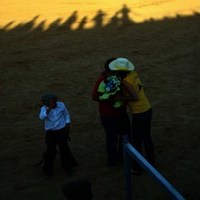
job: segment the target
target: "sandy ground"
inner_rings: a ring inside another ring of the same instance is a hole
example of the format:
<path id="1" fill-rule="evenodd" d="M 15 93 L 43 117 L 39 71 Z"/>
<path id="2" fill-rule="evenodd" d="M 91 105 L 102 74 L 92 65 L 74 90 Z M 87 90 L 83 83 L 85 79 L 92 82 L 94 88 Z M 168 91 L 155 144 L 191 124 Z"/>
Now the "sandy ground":
<path id="1" fill-rule="evenodd" d="M 70 0 L 43 0 L 37 1 L 31 0 L 28 2 L 25 0 L 1 0 L 0 15 L 0 26 L 4 26 L 11 22 L 7 28 L 11 28 L 15 27 L 19 23 L 25 23 L 36 16 L 39 16 L 35 22 L 38 24 L 45 20 L 45 27 L 48 27 L 55 19 L 59 19 L 61 24 L 72 15 L 76 10 L 76 18 L 75 22 L 71 28 L 76 28 L 81 21 L 86 18 L 85 28 L 90 28 L 94 26 L 96 21 L 94 19 L 98 12 L 103 19 L 103 24 L 107 23 L 114 15 L 118 15 L 117 12 L 122 9 L 124 5 L 128 7 L 127 11 L 130 18 L 136 22 L 142 22 L 151 18 L 156 19 L 161 19 L 166 16 L 170 17 L 174 17 L 178 14 L 183 16 L 192 14 L 196 11 L 200 11 L 200 2 L 196 0 L 184 0 L 184 2 L 181 0 L 142 0 L 138 1 L 126 0 L 100 0 L 102 1 L 94 0 L 76 0 L 78 1 Z"/>
<path id="2" fill-rule="evenodd" d="M 156 152 L 157 167 L 161 174 L 188 200 L 196 200 L 200 199 L 199 156 L 199 138 L 200 120 L 199 115 L 200 105 L 199 101 L 200 93 L 199 67 L 200 63 L 199 53 L 200 49 L 200 16 L 198 9 L 197 1 L 186 1 L 185 6 L 178 8 L 186 13 L 193 12 L 188 15 L 184 15 L 172 9 L 177 4 L 183 1 L 171 1 L 171 12 L 178 14 L 174 17 L 165 15 L 162 19 L 150 19 L 152 16 L 141 23 L 136 23 L 137 20 L 123 9 L 124 1 L 117 1 L 116 5 L 106 3 L 101 6 L 95 1 L 88 1 L 88 8 L 83 1 L 78 1 L 78 5 L 71 1 L 67 2 L 72 6 L 67 16 L 59 15 L 65 10 L 63 5 L 65 1 L 60 0 L 55 6 L 59 6 L 64 10 L 54 17 L 53 21 L 46 27 L 46 21 L 51 20 L 56 9 L 51 9 L 48 17 L 44 18 L 39 9 L 46 10 L 42 5 L 38 8 L 38 13 L 24 9 L 22 2 L 17 7 L 12 0 L 7 1 L 1 0 L 1 15 L 6 17 L 1 18 L 0 39 L 0 71 L 1 75 L 0 84 L 0 111 L 2 115 L 0 121 L 0 139 L 1 143 L 0 160 L 0 200 L 19 200 L 26 199 L 49 200 L 62 199 L 61 188 L 67 181 L 76 178 L 88 178 L 91 182 L 97 200 L 125 200 L 125 180 L 123 166 L 119 165 L 116 169 L 110 170 L 106 167 L 105 142 L 105 134 L 100 124 L 97 104 L 91 100 L 91 92 L 95 81 L 102 70 L 104 61 L 110 57 L 127 57 L 135 64 L 145 85 L 146 92 L 153 105 L 154 115 L 152 125 L 152 131 Z M 80 165 L 72 176 L 66 176 L 60 167 L 59 156 L 55 163 L 55 174 L 51 181 L 45 181 L 40 167 L 34 169 L 33 165 L 41 159 L 44 143 L 43 123 L 38 119 L 40 95 L 46 91 L 53 91 L 59 95 L 60 100 L 64 101 L 67 105 L 72 117 L 72 139 L 70 146 Z M 145 173 L 141 176 L 133 178 L 133 189 L 135 199 L 148 200 L 166 200 L 170 199 L 167 193 Z M 77 9 L 80 4 L 87 10 L 92 6 L 91 15 L 84 13 L 89 19 L 94 18 L 92 27 L 85 29 L 87 23 L 75 17 L 82 12 Z M 162 9 L 166 1 L 141 1 L 149 10 L 152 6 Z M 107 13 L 112 10 L 113 14 L 105 23 L 99 9 Z M 128 0 L 125 7 L 133 12 L 133 7 Z M 33 7 L 33 0 L 27 6 Z M 134 6 L 140 7 L 137 2 Z M 50 2 L 47 6 L 53 6 Z M 11 28 L 14 20 L 14 28 Z M 72 29 L 74 25 L 76 29 Z"/>

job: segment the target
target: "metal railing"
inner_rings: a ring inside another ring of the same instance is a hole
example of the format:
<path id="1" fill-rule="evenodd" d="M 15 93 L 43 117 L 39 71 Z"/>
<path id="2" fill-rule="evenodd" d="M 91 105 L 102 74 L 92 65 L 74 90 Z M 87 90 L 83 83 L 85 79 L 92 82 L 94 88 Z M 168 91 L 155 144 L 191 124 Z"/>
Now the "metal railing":
<path id="1" fill-rule="evenodd" d="M 165 189 L 166 189 L 173 199 L 178 200 L 185 200 L 185 199 L 169 182 L 144 158 L 128 141 L 128 137 L 124 135 L 123 139 L 123 143 L 124 161 L 125 168 L 126 184 L 126 200 L 132 200 L 133 198 L 132 191 L 132 187 L 131 178 L 132 180 L 131 171 L 131 159 L 133 159 L 146 171 Z"/>

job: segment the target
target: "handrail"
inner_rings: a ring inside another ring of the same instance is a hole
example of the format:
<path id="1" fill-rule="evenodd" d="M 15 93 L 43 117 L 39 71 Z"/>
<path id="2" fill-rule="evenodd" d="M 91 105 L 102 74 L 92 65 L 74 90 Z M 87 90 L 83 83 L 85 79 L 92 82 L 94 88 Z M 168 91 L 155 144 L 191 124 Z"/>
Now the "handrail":
<path id="1" fill-rule="evenodd" d="M 128 138 L 125 134 L 123 137 L 123 143 L 124 163 L 125 167 L 126 183 L 126 200 L 131 200 L 133 199 L 132 194 L 131 175 L 131 158 L 137 161 L 139 165 L 151 175 L 160 185 L 166 189 L 168 193 L 172 196 L 173 199 L 178 200 L 185 200 L 185 199 L 169 182 L 144 158 L 128 141 Z"/>

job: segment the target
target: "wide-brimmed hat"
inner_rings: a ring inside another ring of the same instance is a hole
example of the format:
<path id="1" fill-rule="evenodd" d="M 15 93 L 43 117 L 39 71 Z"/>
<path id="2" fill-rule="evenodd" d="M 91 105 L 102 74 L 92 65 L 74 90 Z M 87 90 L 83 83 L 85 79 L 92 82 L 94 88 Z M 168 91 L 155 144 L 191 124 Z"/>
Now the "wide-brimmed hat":
<path id="1" fill-rule="evenodd" d="M 128 59 L 124 58 L 118 58 L 113 61 L 109 63 L 109 69 L 115 71 L 132 71 L 136 68 L 134 66 Z"/>

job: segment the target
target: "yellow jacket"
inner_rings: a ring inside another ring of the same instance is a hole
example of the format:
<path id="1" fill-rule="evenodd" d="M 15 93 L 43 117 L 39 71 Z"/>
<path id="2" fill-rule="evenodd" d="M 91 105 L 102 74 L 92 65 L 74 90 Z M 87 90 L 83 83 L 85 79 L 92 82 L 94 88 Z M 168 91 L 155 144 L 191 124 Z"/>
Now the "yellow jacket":
<path id="1" fill-rule="evenodd" d="M 150 109 L 151 107 L 151 105 L 149 101 L 144 92 L 144 90 L 139 76 L 137 72 L 133 71 L 132 71 L 127 74 L 127 75 L 123 80 L 125 81 L 132 86 L 135 93 L 138 98 L 136 99 L 138 100 L 128 101 L 128 105 L 131 110 L 132 113 L 141 113 L 146 111 Z M 125 94 L 126 96 L 126 93 Z"/>

